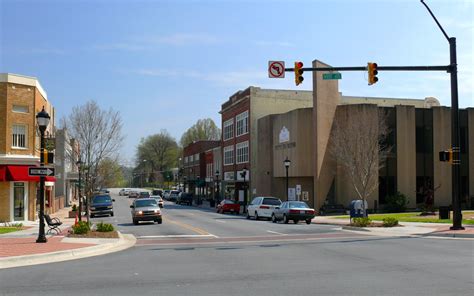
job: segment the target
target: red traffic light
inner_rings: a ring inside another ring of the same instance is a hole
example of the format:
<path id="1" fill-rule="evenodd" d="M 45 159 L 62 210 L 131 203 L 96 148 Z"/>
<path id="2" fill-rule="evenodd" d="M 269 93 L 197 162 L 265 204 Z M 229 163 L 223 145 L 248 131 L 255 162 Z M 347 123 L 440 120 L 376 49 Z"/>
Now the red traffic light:
<path id="1" fill-rule="evenodd" d="M 303 63 L 301 62 L 296 62 L 297 69 L 298 68 L 303 68 Z"/>

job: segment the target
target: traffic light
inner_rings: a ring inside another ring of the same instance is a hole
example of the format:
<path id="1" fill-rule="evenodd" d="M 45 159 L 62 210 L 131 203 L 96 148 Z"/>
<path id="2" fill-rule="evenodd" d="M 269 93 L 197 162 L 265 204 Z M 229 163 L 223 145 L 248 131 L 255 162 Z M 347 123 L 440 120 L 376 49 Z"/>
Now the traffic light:
<path id="1" fill-rule="evenodd" d="M 453 163 L 453 153 L 452 149 L 448 149 L 447 151 L 440 151 L 439 154 L 439 160 L 443 162 L 446 162 Z"/>
<path id="2" fill-rule="evenodd" d="M 368 73 L 368 85 L 372 85 L 376 83 L 378 80 L 377 76 L 376 75 L 378 74 L 377 67 L 378 67 L 377 63 L 371 63 L 369 62 L 367 67 Z"/>
<path id="3" fill-rule="evenodd" d="M 40 162 L 46 165 L 49 164 L 54 164 L 54 153 L 52 152 L 47 151 L 49 150 L 44 149 L 40 156 Z"/>
<path id="4" fill-rule="evenodd" d="M 295 62 L 294 70 L 295 74 L 295 83 L 297 86 L 303 82 L 304 78 L 302 75 L 303 73 L 302 67 L 303 69 L 303 63 L 301 62 Z"/>

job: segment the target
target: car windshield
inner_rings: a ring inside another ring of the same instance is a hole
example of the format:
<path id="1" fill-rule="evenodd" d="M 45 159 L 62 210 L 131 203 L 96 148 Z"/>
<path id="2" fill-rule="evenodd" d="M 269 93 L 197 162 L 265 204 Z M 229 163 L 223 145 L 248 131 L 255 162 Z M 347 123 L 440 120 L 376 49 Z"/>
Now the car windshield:
<path id="1" fill-rule="evenodd" d="M 289 204 L 289 208 L 309 208 L 309 206 L 304 202 L 290 202 Z"/>
<path id="2" fill-rule="evenodd" d="M 273 198 L 264 198 L 263 202 L 262 203 L 262 204 L 269 205 L 280 205 L 281 203 L 281 201 L 277 199 Z"/>
<path id="3" fill-rule="evenodd" d="M 234 204 L 235 202 L 231 200 L 224 200 L 223 203 L 226 204 Z"/>
<path id="4" fill-rule="evenodd" d="M 111 202 L 111 197 L 107 195 L 101 195 L 93 197 L 93 201 L 91 202 L 96 203 L 107 203 Z"/>
<path id="5" fill-rule="evenodd" d="M 149 199 L 145 200 L 139 200 L 135 201 L 135 207 L 139 208 L 140 207 L 148 207 L 157 206 L 157 203 L 155 199 Z"/>

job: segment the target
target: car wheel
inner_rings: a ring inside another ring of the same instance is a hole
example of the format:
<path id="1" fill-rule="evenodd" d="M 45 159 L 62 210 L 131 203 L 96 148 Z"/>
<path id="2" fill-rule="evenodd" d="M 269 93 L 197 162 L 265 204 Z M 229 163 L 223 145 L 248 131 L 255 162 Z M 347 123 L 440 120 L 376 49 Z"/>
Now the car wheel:
<path id="1" fill-rule="evenodd" d="M 294 224 L 298 224 L 299 222 L 298 218 L 297 220 L 296 218 L 294 221 Z"/>
<path id="2" fill-rule="evenodd" d="M 139 224 L 137 220 L 133 219 L 133 223 L 134 225 L 138 225 Z"/>
<path id="3" fill-rule="evenodd" d="M 249 211 L 248 213 L 247 211 L 246 218 L 246 219 L 250 219 Z"/>
<path id="4" fill-rule="evenodd" d="M 90 216 L 90 218 L 94 218 L 95 217 L 92 213 Z"/>
<path id="5" fill-rule="evenodd" d="M 309 224 L 307 225 L 311 224 L 312 219 L 311 221 L 311 219 L 308 219 L 306 220 L 306 224 Z"/>
<path id="6" fill-rule="evenodd" d="M 162 224 L 162 219 L 159 219 L 157 220 L 158 224 Z"/>
<path id="7" fill-rule="evenodd" d="M 287 223 L 288 225 L 289 221 L 286 215 L 284 215 L 283 217 L 283 221 L 286 225 Z"/>
<path id="8" fill-rule="evenodd" d="M 114 215 L 113 211 L 110 215 L 112 218 Z"/>
<path id="9" fill-rule="evenodd" d="M 257 211 L 255 213 L 255 220 L 259 220 L 259 217 Z"/>
<path id="10" fill-rule="evenodd" d="M 273 223 L 276 223 L 277 222 L 276 218 L 274 214 L 273 213 L 271 219 Z"/>

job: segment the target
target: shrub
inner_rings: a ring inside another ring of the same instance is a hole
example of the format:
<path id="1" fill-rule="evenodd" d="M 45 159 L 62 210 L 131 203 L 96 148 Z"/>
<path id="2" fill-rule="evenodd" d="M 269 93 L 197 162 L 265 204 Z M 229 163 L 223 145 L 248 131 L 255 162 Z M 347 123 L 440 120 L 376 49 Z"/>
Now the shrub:
<path id="1" fill-rule="evenodd" d="M 75 204 L 74 203 L 71 210 L 73 211 L 77 211 L 77 205 Z"/>
<path id="2" fill-rule="evenodd" d="M 386 202 L 386 210 L 389 212 L 396 212 L 394 213 L 401 212 L 405 212 L 407 206 L 409 202 L 406 196 L 399 192 L 395 194 L 387 197 Z"/>
<path id="3" fill-rule="evenodd" d="M 397 226 L 399 221 L 395 218 L 391 217 L 387 217 L 383 219 L 383 227 L 392 227 Z"/>
<path id="4" fill-rule="evenodd" d="M 353 218 L 352 223 L 353 226 L 360 227 L 367 227 L 371 222 L 371 220 L 367 217 L 363 217 L 361 218 Z"/>
<path id="5" fill-rule="evenodd" d="M 75 234 L 86 234 L 90 229 L 90 228 L 89 224 L 85 221 L 79 221 L 78 223 L 72 226 L 73 232 Z"/>
<path id="6" fill-rule="evenodd" d="M 109 232 L 114 231 L 114 228 L 112 224 L 100 222 L 96 226 L 98 232 Z"/>

